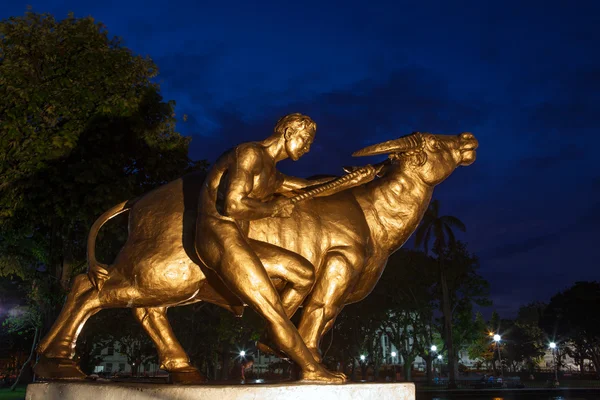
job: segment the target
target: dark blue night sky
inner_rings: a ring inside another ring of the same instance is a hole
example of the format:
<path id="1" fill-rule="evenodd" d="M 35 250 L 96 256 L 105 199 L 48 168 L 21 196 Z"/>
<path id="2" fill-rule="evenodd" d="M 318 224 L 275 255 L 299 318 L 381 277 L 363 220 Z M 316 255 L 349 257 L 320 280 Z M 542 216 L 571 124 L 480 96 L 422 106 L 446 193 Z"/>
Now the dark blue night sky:
<path id="1" fill-rule="evenodd" d="M 453 214 L 465 222 L 469 231 L 461 237 L 481 259 L 481 273 L 491 282 L 494 307 L 505 317 L 513 316 L 519 305 L 536 300 L 547 301 L 551 295 L 579 280 L 600 280 L 600 265 L 596 252 L 600 235 L 600 168 L 595 153 L 600 152 L 600 1 L 360 1 L 153 1 L 18 1 L 4 2 L 0 18 L 23 14 L 30 3 L 36 12 L 49 12 L 62 19 L 72 10 L 78 18 L 89 15 L 106 24 L 110 34 L 120 36 L 135 53 L 151 56 L 160 69 L 159 81 L 165 98 L 176 100 L 178 117 L 187 113 L 189 120 L 178 125 L 179 131 L 192 137 L 191 158 L 213 160 L 222 152 L 238 142 L 266 138 L 278 118 L 291 111 L 309 114 L 319 124 L 314 149 L 297 163 L 282 162 L 283 171 L 300 176 L 324 173 L 340 174 L 342 166 L 378 160 L 351 158 L 350 153 L 366 145 L 417 131 L 453 134 L 471 130 L 481 142 L 476 164 L 459 170 L 436 191 L 444 214 Z"/>

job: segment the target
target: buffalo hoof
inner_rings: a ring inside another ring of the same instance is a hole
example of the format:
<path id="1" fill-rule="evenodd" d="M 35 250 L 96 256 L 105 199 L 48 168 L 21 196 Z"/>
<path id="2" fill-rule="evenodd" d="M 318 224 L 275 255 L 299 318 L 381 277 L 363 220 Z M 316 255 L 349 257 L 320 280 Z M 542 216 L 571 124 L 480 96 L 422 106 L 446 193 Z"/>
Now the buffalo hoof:
<path id="1" fill-rule="evenodd" d="M 202 384 L 207 382 L 207 380 L 197 369 L 192 367 L 189 367 L 184 369 L 172 371 L 169 371 L 169 383 L 176 384 L 185 384 L 183 385 L 192 384 Z"/>
<path id="2" fill-rule="evenodd" d="M 36 364 L 33 369 L 36 376 L 42 380 L 82 380 L 88 376 L 81 371 L 76 362 L 70 359 L 62 358 L 48 358 L 42 355 Z"/>

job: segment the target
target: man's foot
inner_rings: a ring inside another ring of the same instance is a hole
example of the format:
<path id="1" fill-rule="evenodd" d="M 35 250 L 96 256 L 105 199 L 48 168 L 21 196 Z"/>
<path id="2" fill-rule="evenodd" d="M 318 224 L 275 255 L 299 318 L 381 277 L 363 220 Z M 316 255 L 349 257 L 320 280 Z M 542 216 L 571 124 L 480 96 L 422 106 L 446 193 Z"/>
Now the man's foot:
<path id="1" fill-rule="evenodd" d="M 301 377 L 300 382 L 303 383 L 333 384 L 343 384 L 348 380 L 344 373 L 334 372 L 327 371 L 324 367 L 320 366 L 317 370 L 312 372 L 305 371 L 301 372 Z"/>
<path id="2" fill-rule="evenodd" d="M 88 376 L 81 371 L 76 362 L 70 359 L 64 358 L 48 358 L 43 355 L 41 355 L 33 370 L 37 377 L 42 380 L 82 380 Z"/>
<path id="3" fill-rule="evenodd" d="M 190 366 L 185 368 L 174 370 L 169 370 L 169 383 L 178 384 L 202 384 L 207 382 L 207 379 L 195 368 Z"/>

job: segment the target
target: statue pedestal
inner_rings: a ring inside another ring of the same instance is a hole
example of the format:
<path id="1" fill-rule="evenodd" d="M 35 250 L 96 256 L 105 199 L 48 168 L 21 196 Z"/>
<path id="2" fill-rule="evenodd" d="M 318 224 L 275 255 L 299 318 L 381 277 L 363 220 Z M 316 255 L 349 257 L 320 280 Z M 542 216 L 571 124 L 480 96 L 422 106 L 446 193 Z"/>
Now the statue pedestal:
<path id="1" fill-rule="evenodd" d="M 99 383 L 91 382 L 48 382 L 27 385 L 26 400 L 119 400 L 123 399 L 128 400 L 170 399 L 179 400 L 246 400 L 269 399 L 303 400 L 415 400 L 415 389 L 413 383 L 374 383 L 334 385 L 296 384 L 291 383 L 279 384 L 214 385 L 180 385 L 106 382 Z"/>

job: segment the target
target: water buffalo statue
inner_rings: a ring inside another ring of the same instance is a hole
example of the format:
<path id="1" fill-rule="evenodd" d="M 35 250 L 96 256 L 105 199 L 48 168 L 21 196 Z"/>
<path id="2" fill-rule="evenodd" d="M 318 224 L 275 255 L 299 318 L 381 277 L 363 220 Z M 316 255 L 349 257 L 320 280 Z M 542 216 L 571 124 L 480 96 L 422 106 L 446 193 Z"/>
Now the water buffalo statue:
<path id="1" fill-rule="evenodd" d="M 295 271 L 289 276 L 277 272 L 279 260 L 266 258 L 261 260 L 276 285 L 294 284 L 308 292 L 297 329 L 317 363 L 321 362 L 319 343 L 345 305 L 359 301 L 370 293 L 380 278 L 390 255 L 401 247 L 415 230 L 430 202 L 435 186 L 447 178 L 458 166 L 469 165 L 475 161 L 478 142 L 472 134 L 444 135 L 415 133 L 372 146 L 356 152 L 354 156 L 389 155 L 380 177 L 366 184 L 329 196 L 312 198 L 297 204 L 290 218 L 266 218 L 250 222 L 249 238 L 279 246 L 303 256 L 315 266 L 315 271 Z M 72 359 L 78 334 L 88 318 L 104 308 L 133 308 L 133 313 L 156 345 L 162 368 L 168 370 L 175 382 L 201 382 L 205 380 L 190 363 L 187 355 L 175 337 L 166 316 L 167 308 L 201 301 L 212 302 L 240 315 L 244 305 L 236 296 L 232 295 L 216 275 L 199 261 L 194 248 L 198 193 L 203 180 L 201 174 L 191 174 L 162 186 L 135 200 L 117 205 L 101 216 L 91 229 L 88 247 L 90 271 L 99 265 L 94 256 L 95 237 L 102 224 L 122 212 L 129 211 L 129 237 L 112 265 L 100 269 L 108 272 L 100 291 L 86 274 L 76 276 L 64 307 L 51 330 L 40 343 L 37 350 L 40 356 L 34 372 L 42 379 L 81 379 L 85 376 Z"/>

